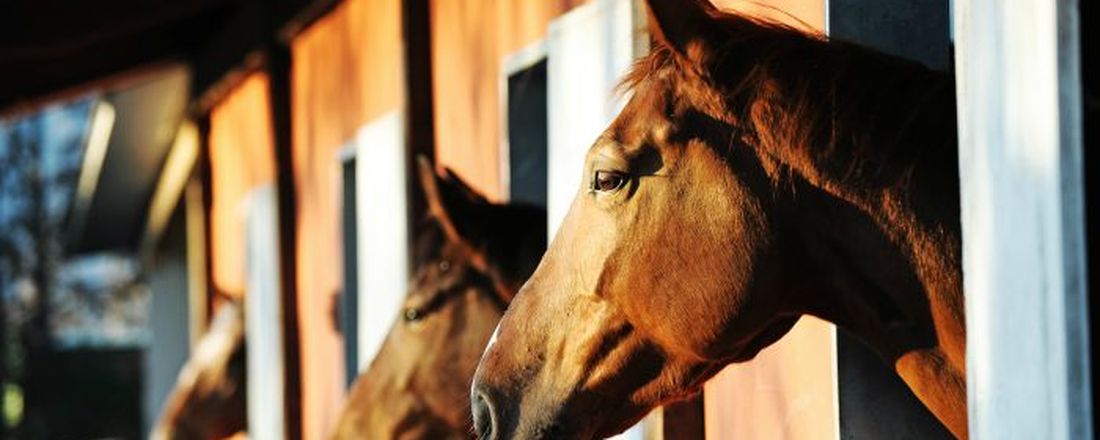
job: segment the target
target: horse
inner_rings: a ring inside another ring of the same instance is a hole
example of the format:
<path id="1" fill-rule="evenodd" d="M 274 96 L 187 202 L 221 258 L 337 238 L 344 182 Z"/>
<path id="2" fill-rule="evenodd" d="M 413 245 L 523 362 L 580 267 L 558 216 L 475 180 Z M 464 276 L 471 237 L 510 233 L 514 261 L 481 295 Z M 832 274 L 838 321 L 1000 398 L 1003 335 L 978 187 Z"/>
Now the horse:
<path id="1" fill-rule="evenodd" d="M 199 341 L 194 352 L 180 371 L 176 385 L 170 393 L 150 435 L 154 440 L 173 440 L 178 439 L 201 440 L 222 439 L 247 430 L 246 400 L 246 352 L 244 310 L 242 306 L 232 301 L 225 301 L 218 309 L 207 331 Z"/>
<path id="2" fill-rule="evenodd" d="M 705 0 L 646 0 L 653 50 L 634 65 L 622 84 L 630 99 L 617 117 L 593 143 L 584 159 L 584 178 L 565 219 L 534 274 L 516 296 L 479 363 L 470 395 L 476 429 L 482 439 L 595 438 L 620 433 L 656 406 L 688 396 L 726 365 L 749 360 L 780 338 L 805 314 L 823 318 L 855 333 L 889 364 L 919 399 L 956 437 L 967 438 L 964 299 L 962 290 L 958 161 L 953 78 L 910 61 L 763 20 L 720 11 Z"/>
<path id="3" fill-rule="evenodd" d="M 470 382 L 483 348 L 505 309 L 520 286 L 534 270 L 546 246 L 546 210 L 527 205 L 490 203 L 448 169 L 438 174 L 424 158 L 418 160 L 419 179 L 427 200 L 430 221 L 417 234 L 415 272 L 402 307 L 378 353 L 367 370 L 357 378 L 332 434 L 332 439 L 465 439 L 473 436 L 468 396 Z"/>

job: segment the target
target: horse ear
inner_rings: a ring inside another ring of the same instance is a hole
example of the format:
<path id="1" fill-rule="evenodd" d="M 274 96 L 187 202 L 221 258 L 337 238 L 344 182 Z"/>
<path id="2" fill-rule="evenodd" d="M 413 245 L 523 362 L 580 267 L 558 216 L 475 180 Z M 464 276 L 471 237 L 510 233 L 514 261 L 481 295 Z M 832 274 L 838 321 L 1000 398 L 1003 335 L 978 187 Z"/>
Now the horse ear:
<path id="1" fill-rule="evenodd" d="M 474 217 L 476 208 L 486 203 L 486 199 L 470 187 L 449 169 L 444 169 L 442 174 L 438 173 L 435 168 L 425 156 L 421 155 L 417 157 L 419 179 L 427 202 L 429 213 L 438 223 L 448 239 L 457 242 L 468 242 L 472 233 L 470 219 Z"/>
<path id="2" fill-rule="evenodd" d="M 648 24 L 650 32 L 656 42 L 671 49 L 678 54 L 693 61 L 699 61 L 707 44 L 716 37 L 719 27 L 714 17 L 720 12 L 707 0 L 646 0 L 648 13 Z"/>
<path id="3" fill-rule="evenodd" d="M 453 170 L 448 167 L 443 167 L 443 180 L 447 183 L 467 201 L 472 204 L 481 205 L 489 203 L 487 199 L 480 193 L 474 189 L 456 174 Z"/>

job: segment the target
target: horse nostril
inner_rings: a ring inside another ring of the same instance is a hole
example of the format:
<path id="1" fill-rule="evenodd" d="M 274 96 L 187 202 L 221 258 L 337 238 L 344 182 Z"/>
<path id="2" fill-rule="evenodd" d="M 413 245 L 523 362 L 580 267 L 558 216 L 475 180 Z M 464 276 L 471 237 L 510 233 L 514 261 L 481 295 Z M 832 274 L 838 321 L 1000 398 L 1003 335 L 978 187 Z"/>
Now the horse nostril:
<path id="1" fill-rule="evenodd" d="M 477 392 L 474 397 L 472 404 L 472 410 L 477 438 L 482 439 L 493 439 L 495 434 L 496 417 L 493 413 L 493 408 L 485 393 Z"/>

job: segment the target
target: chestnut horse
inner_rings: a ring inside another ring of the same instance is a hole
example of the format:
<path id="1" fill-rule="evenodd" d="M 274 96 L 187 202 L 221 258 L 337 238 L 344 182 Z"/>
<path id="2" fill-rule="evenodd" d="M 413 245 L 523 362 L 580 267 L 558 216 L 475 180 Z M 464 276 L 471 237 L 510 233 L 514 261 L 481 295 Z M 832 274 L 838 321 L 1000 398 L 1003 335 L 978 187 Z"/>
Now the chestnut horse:
<path id="1" fill-rule="evenodd" d="M 246 391 L 245 366 L 246 356 L 244 312 L 242 307 L 233 301 L 226 301 L 218 310 L 207 331 L 200 340 L 193 354 L 182 368 L 175 387 L 166 399 L 162 412 L 149 437 L 156 440 L 210 440 L 228 437 L 247 428 L 245 399 Z"/>
<path id="2" fill-rule="evenodd" d="M 619 116 L 592 145 L 583 164 L 585 178 L 560 229 L 532 277 L 515 298 L 480 363 L 471 395 L 476 428 L 483 439 L 591 438 L 607 436 L 623 430 L 657 405 L 689 395 L 727 364 L 746 361 L 783 336 L 805 314 L 821 317 L 856 333 L 892 366 L 915 394 L 956 437 L 966 438 L 965 330 L 960 261 L 960 225 L 953 79 L 909 61 L 764 21 L 721 12 L 704 0 L 647 0 L 654 49 L 633 68 L 625 83 L 633 95 Z"/>
<path id="3" fill-rule="evenodd" d="M 418 233 L 416 273 L 402 312 L 369 370 L 358 379 L 332 437 L 336 438 L 413 438 L 434 439 L 471 437 L 473 431 L 469 423 L 468 387 L 482 349 L 510 299 L 535 268 L 545 247 L 545 210 L 528 206 L 491 204 L 449 171 L 438 177 L 426 162 L 420 162 L 420 178 L 430 205 L 430 223 Z M 187 361 L 152 433 L 153 439 L 219 439 L 246 430 L 245 399 L 245 356 L 244 309 L 230 300 L 219 310 L 193 356 Z"/>
<path id="4" fill-rule="evenodd" d="M 468 391 L 476 366 L 487 340 L 514 294 L 534 270 L 546 246 L 546 215 L 543 209 L 519 205 L 491 204 L 448 171 L 441 177 L 421 158 L 420 178 L 429 205 L 431 223 L 418 237 L 416 270 L 401 312 L 369 369 L 357 379 L 333 434 L 334 439 L 465 439 L 473 436 L 468 400 Z"/>

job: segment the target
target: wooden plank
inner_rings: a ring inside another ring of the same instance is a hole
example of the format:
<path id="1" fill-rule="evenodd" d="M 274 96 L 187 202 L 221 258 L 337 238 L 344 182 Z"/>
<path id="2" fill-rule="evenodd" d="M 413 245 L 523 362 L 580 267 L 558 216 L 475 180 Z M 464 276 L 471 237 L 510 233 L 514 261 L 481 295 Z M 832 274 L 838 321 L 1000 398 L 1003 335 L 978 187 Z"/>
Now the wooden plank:
<path id="1" fill-rule="evenodd" d="M 838 438 L 838 417 L 835 396 L 835 326 L 814 317 L 804 317 L 782 340 L 762 351 L 750 362 L 731 365 L 705 384 L 706 440 L 774 439 L 778 438 L 816 440 Z"/>
<path id="2" fill-rule="evenodd" d="M 285 310 L 293 308 L 293 303 L 285 303 L 283 291 L 283 274 L 288 269 L 283 266 L 279 246 L 279 228 L 278 197 L 276 185 L 268 184 L 250 190 L 246 213 L 248 225 L 248 294 L 244 295 L 245 356 L 248 361 L 245 365 L 246 398 L 244 403 L 248 409 L 249 437 L 258 440 L 273 440 L 291 438 L 287 420 L 291 415 L 287 410 L 286 365 L 286 333 L 283 322 Z"/>
<path id="3" fill-rule="evenodd" d="M 1092 438 L 1092 431 L 1083 219 L 1081 84 L 1077 1 L 1070 0 L 956 0 L 955 17 L 956 56 L 959 111 L 964 283 L 967 305 L 967 364 L 970 435 L 975 438 Z"/>
<path id="4" fill-rule="evenodd" d="M 308 439 L 323 438 L 338 416 L 345 392 L 342 336 L 332 322 L 332 307 L 344 281 L 339 269 L 343 245 L 340 227 L 339 167 L 335 159 L 341 149 L 353 142 L 363 126 L 382 115 L 398 110 L 403 103 L 402 75 L 401 0 L 344 0 L 298 33 L 290 43 L 293 53 L 292 91 L 293 156 L 297 201 L 297 277 L 301 364 L 303 436 Z M 361 290 L 359 306 L 369 302 L 361 299 L 372 294 Z M 360 350 L 365 339 L 360 333 Z"/>
<path id="5" fill-rule="evenodd" d="M 247 206 L 247 293 L 244 298 L 246 335 L 246 398 L 248 434 L 253 439 L 275 439 L 292 438 L 288 434 L 286 377 L 287 365 L 284 347 L 287 334 L 283 327 L 284 312 L 293 307 L 293 303 L 284 303 L 283 278 L 280 256 L 287 253 L 281 246 L 277 187 L 270 183 L 250 190 Z"/>
<path id="6" fill-rule="evenodd" d="M 431 23 L 431 2 L 427 0 L 402 0 L 401 29 L 404 38 L 403 57 L 406 159 L 405 176 L 417 176 L 417 156 L 436 158 L 436 148 L 435 93 L 433 87 L 434 70 L 432 54 L 432 39 L 436 32 Z M 406 179 L 406 197 L 407 247 L 410 251 L 406 253 L 410 270 L 418 257 L 415 253 L 415 235 L 421 219 L 427 215 L 427 204 L 418 178 Z"/>
<path id="7" fill-rule="evenodd" d="M 356 179 L 357 267 L 349 269 L 358 271 L 358 291 L 366 293 L 358 300 L 358 363 L 354 371 L 365 371 L 380 350 L 404 301 L 412 268 L 408 263 L 409 239 L 414 236 L 406 229 L 414 225 L 401 215 L 382 215 L 378 214 L 408 212 L 406 186 L 410 180 L 417 180 L 404 166 L 406 159 L 405 123 L 400 111 L 394 111 L 364 126 L 354 140 L 356 156 Z"/>
<path id="8" fill-rule="evenodd" d="M 291 113 L 291 51 L 285 45 L 272 43 L 267 52 L 267 73 L 269 77 L 270 112 L 276 173 L 278 234 L 280 286 L 284 363 L 284 389 L 285 439 L 298 439 L 303 437 L 302 410 L 302 386 L 298 299 L 297 216 L 297 204 L 293 155 Z"/>

